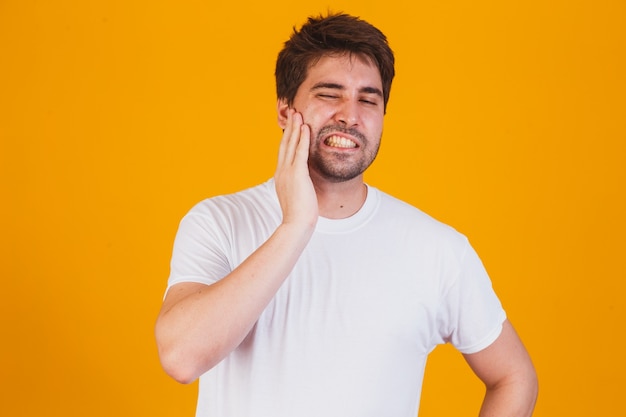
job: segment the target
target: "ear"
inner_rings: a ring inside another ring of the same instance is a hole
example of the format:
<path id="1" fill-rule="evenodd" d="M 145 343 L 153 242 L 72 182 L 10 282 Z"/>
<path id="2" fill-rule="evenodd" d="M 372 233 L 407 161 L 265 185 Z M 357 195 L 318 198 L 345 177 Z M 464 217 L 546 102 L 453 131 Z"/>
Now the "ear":
<path id="1" fill-rule="evenodd" d="M 287 103 L 286 99 L 278 99 L 277 104 L 277 114 L 278 124 L 281 129 L 285 129 L 287 123 L 288 111 L 290 107 Z"/>

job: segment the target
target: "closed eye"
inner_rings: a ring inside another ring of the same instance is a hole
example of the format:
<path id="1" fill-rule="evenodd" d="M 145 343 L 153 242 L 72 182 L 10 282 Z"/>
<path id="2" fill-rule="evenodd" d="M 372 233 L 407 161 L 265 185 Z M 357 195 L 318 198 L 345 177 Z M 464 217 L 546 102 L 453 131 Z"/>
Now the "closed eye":
<path id="1" fill-rule="evenodd" d="M 359 99 L 359 101 L 369 106 L 369 105 L 373 106 L 377 106 L 379 105 L 381 101 L 377 95 L 376 96 L 370 97 L 363 97 Z"/>

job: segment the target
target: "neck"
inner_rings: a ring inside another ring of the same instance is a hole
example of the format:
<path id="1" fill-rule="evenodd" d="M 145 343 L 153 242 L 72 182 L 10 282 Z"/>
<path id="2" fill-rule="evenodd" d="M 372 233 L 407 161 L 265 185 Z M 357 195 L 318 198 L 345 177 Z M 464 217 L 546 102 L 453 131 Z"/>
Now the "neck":
<path id="1" fill-rule="evenodd" d="M 367 196 L 367 188 L 363 181 L 362 175 L 351 180 L 338 183 L 332 183 L 321 181 L 314 181 L 314 186 L 316 191 L 320 216 L 331 219 L 340 219 L 349 217 L 356 213 L 363 205 Z"/>

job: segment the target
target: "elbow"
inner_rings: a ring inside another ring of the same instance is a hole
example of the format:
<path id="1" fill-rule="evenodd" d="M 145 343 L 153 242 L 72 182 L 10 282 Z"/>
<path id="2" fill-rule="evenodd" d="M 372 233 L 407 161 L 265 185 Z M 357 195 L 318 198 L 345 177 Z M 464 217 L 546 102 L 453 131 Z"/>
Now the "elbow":
<path id="1" fill-rule="evenodd" d="M 186 360 L 182 353 L 173 349 L 166 349 L 160 346 L 159 347 L 159 357 L 162 367 L 166 374 L 181 384 L 189 384 L 193 382 L 198 378 L 200 374 L 193 362 L 193 361 Z"/>
<path id="2" fill-rule="evenodd" d="M 511 379 L 507 385 L 506 383 L 501 388 L 504 390 L 511 390 L 510 404 L 516 404 L 516 416 L 531 417 L 534 411 L 537 401 L 539 388 L 538 379 L 535 369 L 531 366 L 521 372 Z"/>
<path id="3" fill-rule="evenodd" d="M 159 359 L 162 367 L 166 374 L 178 382 L 184 384 L 188 384 L 194 382 L 201 374 L 199 363 L 184 345 L 170 335 L 157 323 L 155 330 L 156 342 Z"/>
<path id="4" fill-rule="evenodd" d="M 219 361 L 219 357 L 216 356 L 213 349 L 205 348 L 199 349 L 192 344 L 186 343 L 176 340 L 169 340 L 159 336 L 157 331 L 157 342 L 158 354 L 162 368 L 168 375 L 181 384 L 188 384 L 195 381 L 203 374 L 215 366 Z"/>
<path id="5" fill-rule="evenodd" d="M 170 327 L 166 326 L 160 319 L 155 326 L 155 335 L 159 359 L 162 367 L 166 374 L 178 382 L 184 384 L 188 384 L 194 382 L 203 374 L 215 366 L 226 354 L 219 354 L 221 346 L 206 340 L 194 340 L 179 332 L 172 332 Z"/>
<path id="6" fill-rule="evenodd" d="M 528 378 L 529 382 L 528 381 L 529 391 L 529 395 L 531 402 L 531 414 L 534 409 L 539 393 L 539 386 L 538 377 L 535 369 L 533 367 Z"/>
<path id="7" fill-rule="evenodd" d="M 185 369 L 174 367 L 168 368 L 164 365 L 163 367 L 166 373 L 177 382 L 183 384 L 189 384 L 195 382 L 197 376 L 191 372 L 186 371 Z"/>
<path id="8" fill-rule="evenodd" d="M 536 404 L 538 396 L 538 380 L 535 374 L 533 379 L 529 379 L 526 386 L 527 387 L 526 392 L 525 410 L 524 414 L 519 414 L 529 417 L 531 417 L 534 411 Z"/>
<path id="9" fill-rule="evenodd" d="M 535 405 L 538 395 L 539 386 L 537 373 L 533 365 L 529 361 L 529 363 L 525 368 L 518 377 L 519 382 L 519 386 L 523 387 L 524 397 L 526 398 L 526 402 L 529 406 L 530 411 L 528 415 L 531 415 Z"/>

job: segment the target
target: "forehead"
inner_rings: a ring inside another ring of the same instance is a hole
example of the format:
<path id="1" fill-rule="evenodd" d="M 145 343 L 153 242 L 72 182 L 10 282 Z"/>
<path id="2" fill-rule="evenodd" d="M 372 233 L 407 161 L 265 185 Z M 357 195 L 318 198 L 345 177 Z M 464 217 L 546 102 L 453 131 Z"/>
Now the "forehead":
<path id="1" fill-rule="evenodd" d="M 378 67 L 366 56 L 354 54 L 344 53 L 340 54 L 323 55 L 319 60 L 312 63 L 309 67 L 303 85 L 314 84 L 323 81 L 339 83 L 357 83 L 361 87 L 365 86 L 382 89 L 382 81 Z"/>

